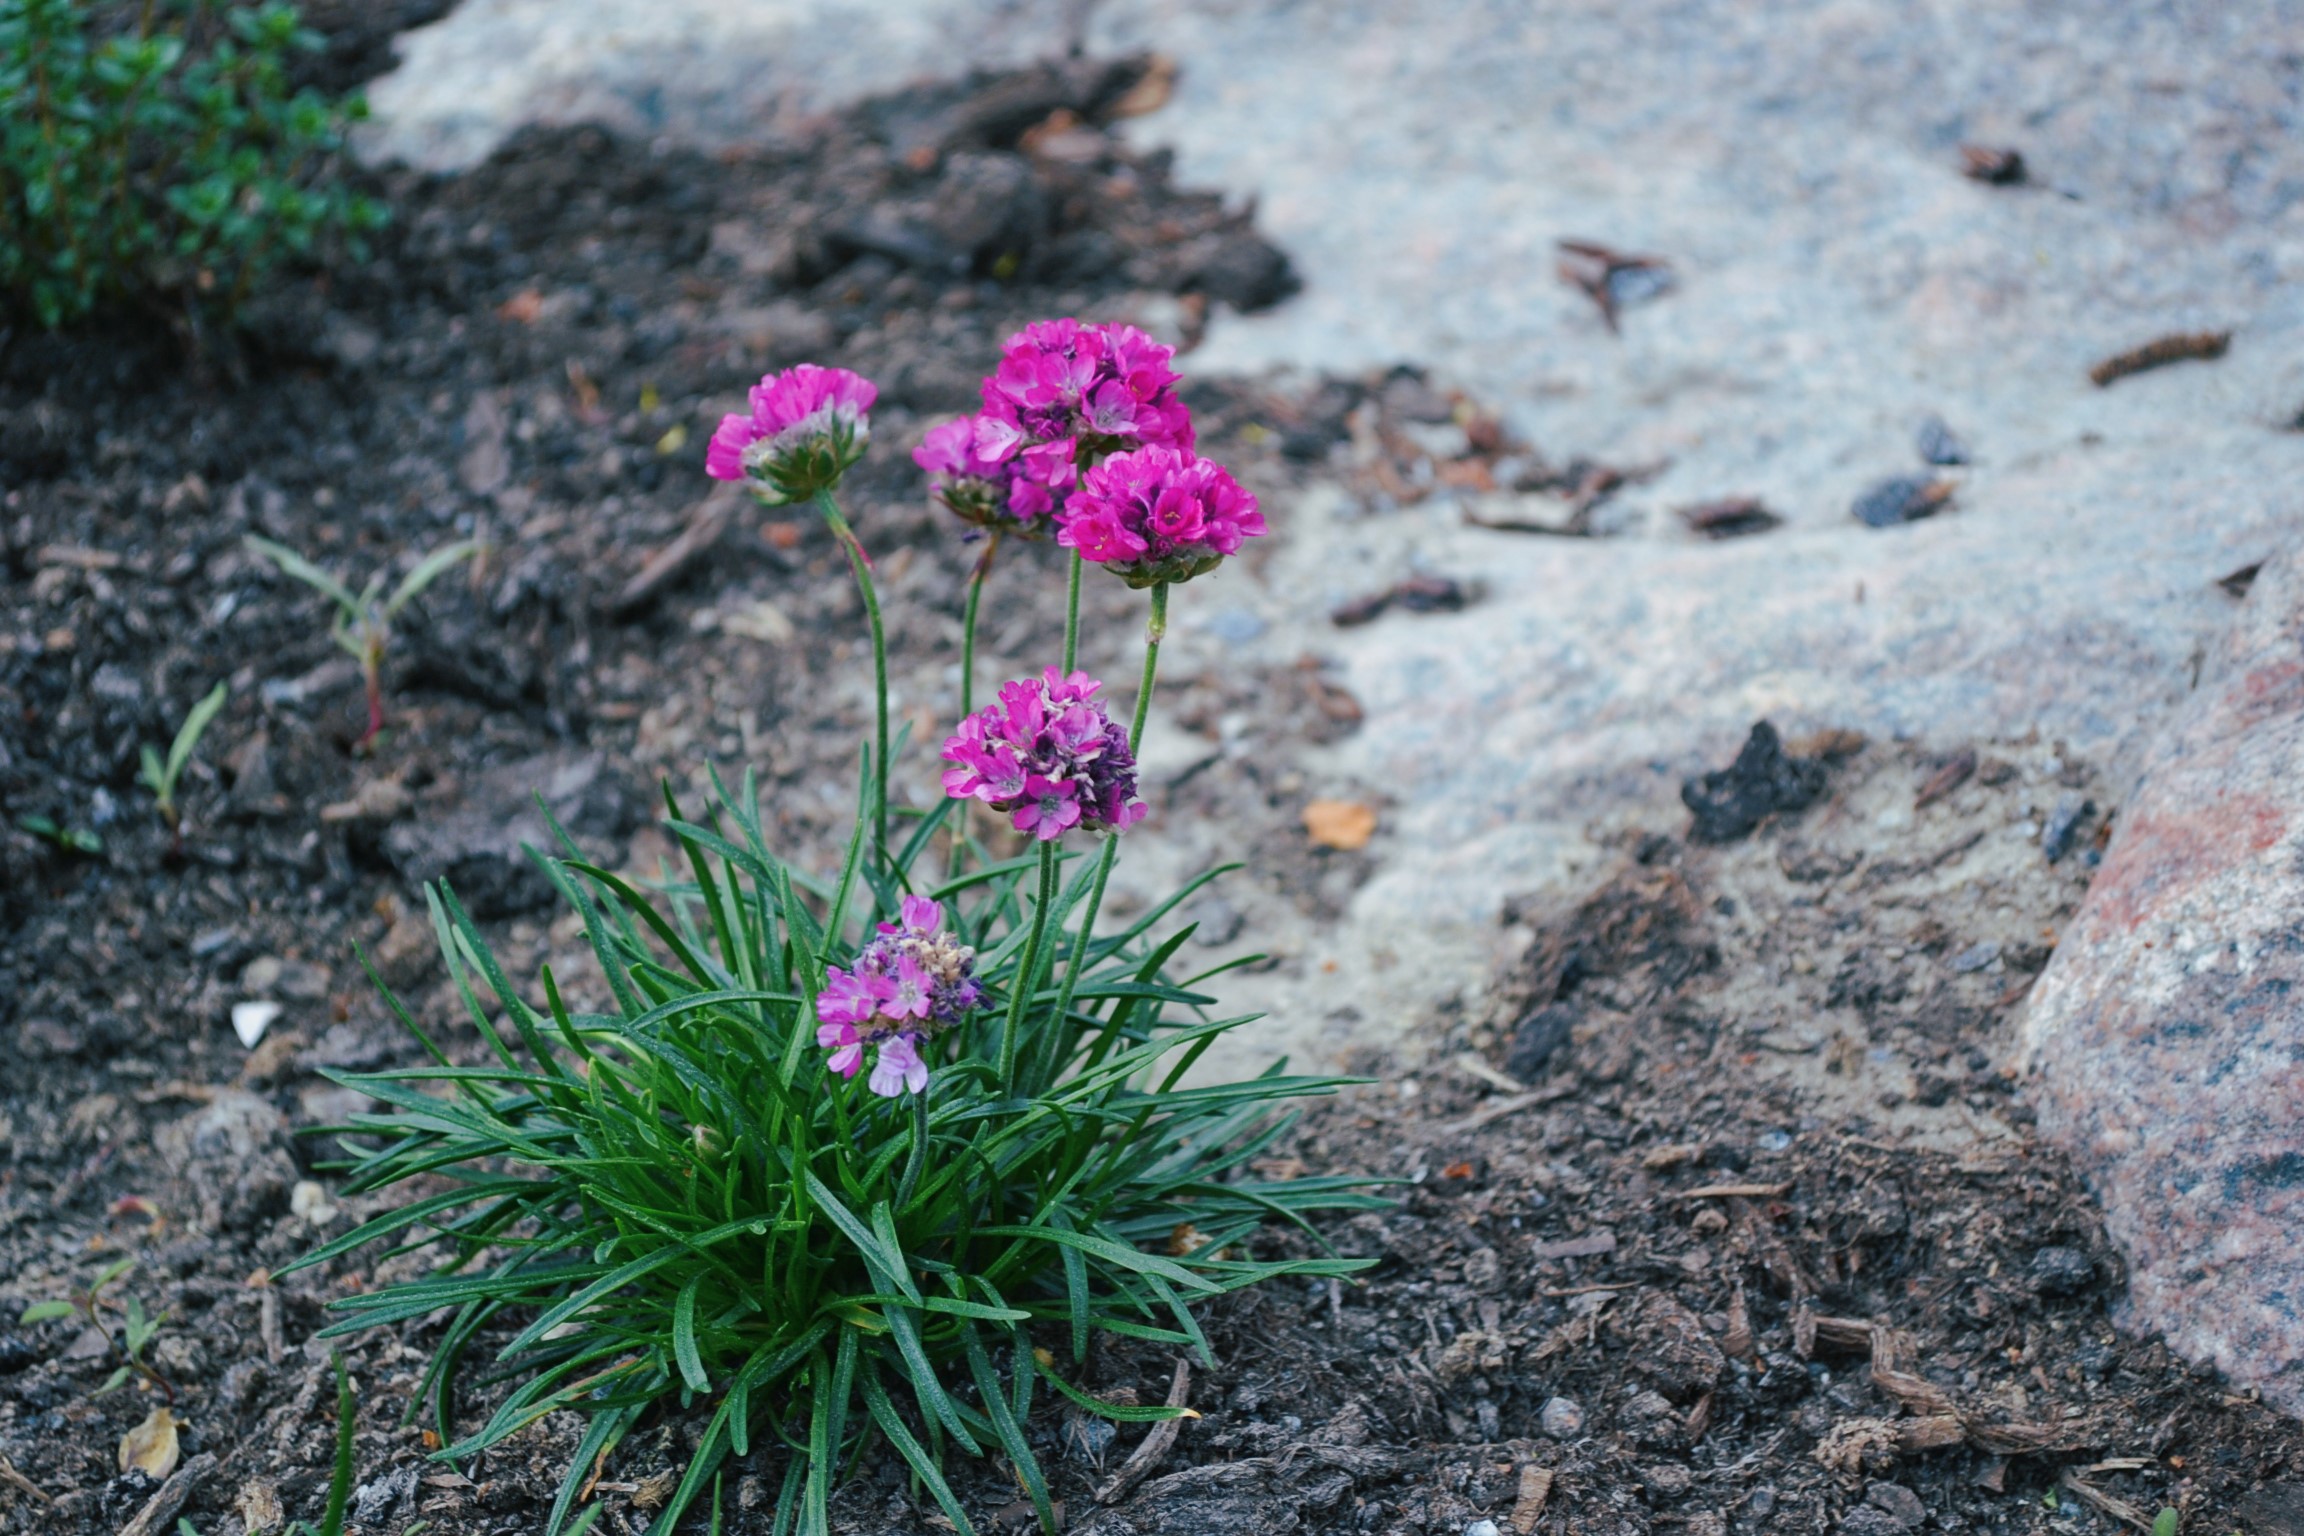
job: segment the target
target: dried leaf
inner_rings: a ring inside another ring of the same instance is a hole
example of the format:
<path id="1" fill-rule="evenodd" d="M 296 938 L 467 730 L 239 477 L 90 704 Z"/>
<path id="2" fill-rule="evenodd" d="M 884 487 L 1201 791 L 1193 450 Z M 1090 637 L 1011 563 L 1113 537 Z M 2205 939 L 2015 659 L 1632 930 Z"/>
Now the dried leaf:
<path id="1" fill-rule="evenodd" d="M 1517 1536 L 1532 1536 L 1539 1522 L 1553 1482 L 1554 1474 L 1549 1470 L 1530 1464 L 1520 1469 L 1516 1502 L 1509 1516 L 1510 1523 Z"/>
<path id="2" fill-rule="evenodd" d="M 1345 851 L 1356 851 L 1366 847 L 1377 828 L 1378 816 L 1375 807 L 1359 802 L 1321 799 L 1308 803 L 1303 810 L 1303 823 L 1314 845 Z"/>
<path id="3" fill-rule="evenodd" d="M 118 1449 L 118 1464 L 121 1471 L 141 1470 L 156 1481 L 165 1481 L 178 1465 L 181 1454 L 178 1430 L 186 1421 L 178 1420 L 166 1406 L 155 1407 L 146 1418 L 122 1437 Z"/>
<path id="4" fill-rule="evenodd" d="M 1750 1319 L 1748 1306 L 1743 1288 L 1740 1284 L 1732 1294 L 1728 1311 L 1729 1325 L 1721 1343 L 1724 1352 L 1735 1358 L 1749 1360 L 1756 1357 L 1755 1339 Z"/>
<path id="5" fill-rule="evenodd" d="M 1191 1223 L 1187 1222 L 1175 1227 L 1170 1234 L 1166 1246 L 1166 1253 L 1172 1257 L 1186 1257 L 1204 1246 L 1211 1240 Z"/>
<path id="6" fill-rule="evenodd" d="M 269 1480 L 258 1478 L 243 1485 L 233 1507 L 242 1520 L 244 1532 L 250 1535 L 272 1532 L 284 1524 L 286 1516 L 276 1485 Z"/>

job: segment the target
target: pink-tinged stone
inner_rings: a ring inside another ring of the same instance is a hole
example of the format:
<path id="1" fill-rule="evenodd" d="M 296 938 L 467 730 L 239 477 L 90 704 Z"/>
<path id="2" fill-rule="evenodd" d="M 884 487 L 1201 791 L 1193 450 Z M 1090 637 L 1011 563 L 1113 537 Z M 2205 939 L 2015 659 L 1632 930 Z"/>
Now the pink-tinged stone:
<path id="1" fill-rule="evenodd" d="M 2124 1324 L 2161 1333 L 2187 1359 L 2206 1361 L 2291 1414 L 2304 1414 L 2304 570 L 2285 554 L 2265 565 L 2209 671 L 2147 755 L 2138 787 L 2120 813 L 2104 865 L 2033 996 L 2024 1027 L 2043 1132 L 2069 1149 L 2105 1204 L 2108 1228 L 2131 1265 Z"/>

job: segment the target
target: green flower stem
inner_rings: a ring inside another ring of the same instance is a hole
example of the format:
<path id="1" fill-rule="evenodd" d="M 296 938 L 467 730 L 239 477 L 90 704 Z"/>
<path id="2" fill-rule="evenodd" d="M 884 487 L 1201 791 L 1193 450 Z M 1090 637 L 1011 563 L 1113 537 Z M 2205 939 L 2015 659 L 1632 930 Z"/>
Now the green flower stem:
<path id="1" fill-rule="evenodd" d="M 1068 586 L 1066 622 L 1062 664 L 1064 672 L 1068 675 L 1077 665 L 1083 561 L 1076 550 L 1070 564 Z"/>
<path id="2" fill-rule="evenodd" d="M 926 1147 L 929 1137 L 929 1121 L 925 1090 L 910 1095 L 912 1102 L 912 1141 L 906 1157 L 905 1167 L 894 1204 L 894 1211 L 901 1214 L 908 1208 L 915 1192 L 924 1163 Z"/>
<path id="3" fill-rule="evenodd" d="M 981 596 L 1000 546 L 1001 532 L 992 532 L 971 576 L 964 610 L 962 671 L 959 716 L 964 719 L 973 712 L 974 659 Z M 949 878 L 957 880 L 963 871 L 970 801 L 964 799 L 954 811 L 952 822 Z"/>
<path id="4" fill-rule="evenodd" d="M 1016 1061 L 1025 1012 L 1036 985 L 1041 951 L 1046 937 L 1048 918 L 1057 896 L 1058 864 L 1056 841 L 1052 840 L 1039 843 L 1039 885 L 1031 932 L 1017 968 L 1000 1050 L 999 1079 L 1003 1092 L 1013 1091 Z"/>
<path id="5" fill-rule="evenodd" d="M 973 711 L 974 657 L 981 595 L 1000 547 L 1002 533 L 995 531 L 989 535 L 987 544 L 972 573 L 964 613 L 960 714 L 964 718 Z"/>
<path id="6" fill-rule="evenodd" d="M 1130 733 L 1131 755 L 1140 750 L 1154 688 L 1159 648 L 1165 636 L 1170 585 L 1164 581 L 1152 586 L 1150 612 L 1147 624 L 1145 658 Z"/>
<path id="7" fill-rule="evenodd" d="M 815 502 L 847 556 L 868 616 L 874 655 L 876 726 L 870 813 L 874 830 L 875 870 L 886 863 L 888 838 L 889 698 L 887 647 L 883 622 L 869 560 L 828 490 L 817 490 Z"/>
<path id="8" fill-rule="evenodd" d="M 1118 836 L 1107 836 L 1087 899 L 1085 913 L 1066 973 L 1056 1013 L 1056 1039 L 1060 1040 L 1080 977 L 1087 967 L 1094 928 L 1111 870 L 1116 860 Z M 1166 631 L 1169 584 L 1162 582 L 1151 588 L 1151 608 L 1147 623 L 1145 658 L 1129 737 L 1132 755 L 1141 747 L 1156 677 L 1158 653 Z M 1051 1073 L 1058 1063 L 1050 1063 Z"/>

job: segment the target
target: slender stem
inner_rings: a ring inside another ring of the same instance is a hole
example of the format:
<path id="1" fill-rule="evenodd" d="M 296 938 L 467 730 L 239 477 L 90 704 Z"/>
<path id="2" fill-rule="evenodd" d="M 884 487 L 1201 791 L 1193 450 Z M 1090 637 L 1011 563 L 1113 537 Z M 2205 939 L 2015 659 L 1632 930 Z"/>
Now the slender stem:
<path id="1" fill-rule="evenodd" d="M 911 1095 L 913 1114 L 912 1139 L 893 1209 L 899 1214 L 904 1211 L 912 1199 L 924 1162 L 929 1130 L 926 1090 Z"/>
<path id="2" fill-rule="evenodd" d="M 875 752 L 873 762 L 871 818 L 874 829 L 875 870 L 886 864 L 888 839 L 889 699 L 887 647 L 881 611 L 871 573 L 871 562 L 827 489 L 816 492 L 815 502 L 846 554 L 867 613 L 873 646 L 876 711 Z"/>
<path id="3" fill-rule="evenodd" d="M 372 650 L 363 657 L 363 670 L 368 716 L 367 728 L 356 745 L 356 750 L 365 750 L 373 743 L 385 723 L 381 686 L 381 656 Z"/>
<path id="4" fill-rule="evenodd" d="M 960 716 L 965 719 L 973 710 L 975 644 L 982 593 L 1000 546 L 1001 532 L 995 529 L 991 534 L 971 576 L 964 612 Z M 957 880 L 962 873 L 966 844 L 968 815 L 972 802 L 963 799 L 951 817 L 950 879 Z"/>
<path id="5" fill-rule="evenodd" d="M 1166 635 L 1169 584 L 1162 581 L 1151 588 L 1151 603 L 1146 632 L 1146 647 L 1139 689 L 1129 738 L 1132 755 L 1140 751 L 1155 683 L 1159 648 Z"/>
<path id="6" fill-rule="evenodd" d="M 1074 551 L 1069 570 L 1066 621 L 1063 655 L 1063 670 L 1068 675 L 1077 665 L 1083 561 L 1079 553 Z"/>
<path id="7" fill-rule="evenodd" d="M 996 531 L 989 535 L 987 543 L 971 574 L 964 612 L 960 712 L 963 718 L 973 711 L 975 646 L 982 593 L 1000 546 L 1001 534 Z"/>
<path id="8" fill-rule="evenodd" d="M 1039 886 L 1030 935 L 1020 959 L 1001 1043 L 999 1077 L 1003 1092 L 1011 1091 L 1024 1014 L 1037 982 L 1040 954 L 1046 935 L 1048 917 L 1056 899 L 1058 864 L 1056 843 L 1052 840 L 1039 843 Z"/>
<path id="9" fill-rule="evenodd" d="M 1064 979 L 1056 1013 L 1056 1037 L 1060 1043 L 1079 980 L 1088 964 L 1094 929 L 1118 847 L 1117 834 L 1106 838 L 1086 903 L 1085 911 Z M 1169 584 L 1163 582 L 1152 587 L 1143 670 L 1129 738 L 1132 754 L 1141 747 L 1156 676 L 1159 647 L 1165 635 Z"/>

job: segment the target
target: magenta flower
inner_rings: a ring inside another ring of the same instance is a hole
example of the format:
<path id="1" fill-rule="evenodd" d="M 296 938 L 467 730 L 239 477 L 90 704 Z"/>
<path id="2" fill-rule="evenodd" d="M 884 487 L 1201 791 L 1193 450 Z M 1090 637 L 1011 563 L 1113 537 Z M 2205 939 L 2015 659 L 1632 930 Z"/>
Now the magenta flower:
<path id="1" fill-rule="evenodd" d="M 999 367 L 984 381 L 976 449 L 986 457 L 1000 462 L 1022 447 L 1072 441 L 1085 457 L 1150 445 L 1191 448 L 1194 440 L 1189 414 L 1176 394 L 1172 350 L 1132 327 L 1119 324 L 1086 325 L 1068 318 L 1034 323 L 1007 341 Z"/>
<path id="2" fill-rule="evenodd" d="M 1039 540 L 1049 532 L 1057 497 L 1049 486 L 1030 477 L 1024 457 L 1014 454 L 1005 462 L 984 458 L 974 446 L 979 418 L 963 416 L 931 430 L 912 454 L 915 463 L 931 475 L 936 499 L 961 519 L 983 528 Z"/>
<path id="3" fill-rule="evenodd" d="M 896 1097 L 906 1091 L 922 1093 L 927 1085 L 929 1071 L 911 1036 L 898 1034 L 880 1047 L 868 1084 L 872 1092 L 883 1097 Z"/>
<path id="4" fill-rule="evenodd" d="M 1050 666 L 1039 680 L 1018 680 L 1002 686 L 998 702 L 967 717 L 943 748 L 942 758 L 955 765 L 942 776 L 948 797 L 978 799 L 1011 816 L 1015 829 L 1051 842 L 1076 827 L 1091 832 L 1119 832 L 1144 817 L 1147 808 L 1136 796 L 1136 766 L 1125 732 L 1093 697 L 1100 684 L 1082 671 L 1067 675 Z"/>
<path id="5" fill-rule="evenodd" d="M 962 1022 L 981 1000 L 981 986 L 972 975 L 974 951 L 942 928 L 943 912 L 939 902 L 907 894 L 900 903 L 899 922 L 878 924 L 877 934 L 857 955 L 851 969 L 827 967 L 827 983 L 817 998 L 817 1044 L 832 1052 L 826 1066 L 846 1078 L 855 1076 L 867 1045 L 875 1048 L 875 1067 L 867 1083 L 875 1093 L 891 1097 L 906 1089 L 919 1093 L 926 1085 L 928 1069 L 918 1049 L 920 1042 Z"/>
<path id="6" fill-rule="evenodd" d="M 707 472 L 715 479 L 749 482 L 756 496 L 770 505 L 805 500 L 820 490 L 830 490 L 862 454 L 869 441 L 869 411 L 878 396 L 875 384 L 850 371 L 804 364 L 764 378 L 750 391 L 750 413 L 726 415 L 711 440 L 706 459 Z"/>
<path id="7" fill-rule="evenodd" d="M 1205 572 L 1239 550 L 1245 540 L 1268 532 L 1254 496 L 1242 489 L 1225 469 L 1188 451 L 1148 447 L 1111 457 L 1095 467 L 1057 515 L 1059 544 L 1077 550 L 1084 559 L 1106 565 L 1133 587 L 1178 582 Z"/>
<path id="8" fill-rule="evenodd" d="M 853 1022 L 827 1023 L 819 1024 L 817 1032 L 818 1045 L 833 1052 L 827 1061 L 828 1068 L 844 1077 L 852 1078 L 861 1063 L 863 1049 L 858 1030 Z"/>
<path id="9" fill-rule="evenodd" d="M 983 381 L 980 413 L 936 427 L 914 453 L 915 463 L 935 477 L 937 496 L 956 514 L 981 526 L 1037 538 L 1060 502 L 1078 486 L 1081 468 L 1111 454 L 1152 445 L 1190 450 L 1194 439 L 1189 413 L 1176 394 L 1173 351 L 1130 326 L 1061 319 L 1035 323 L 1008 340 L 996 371 Z"/>

